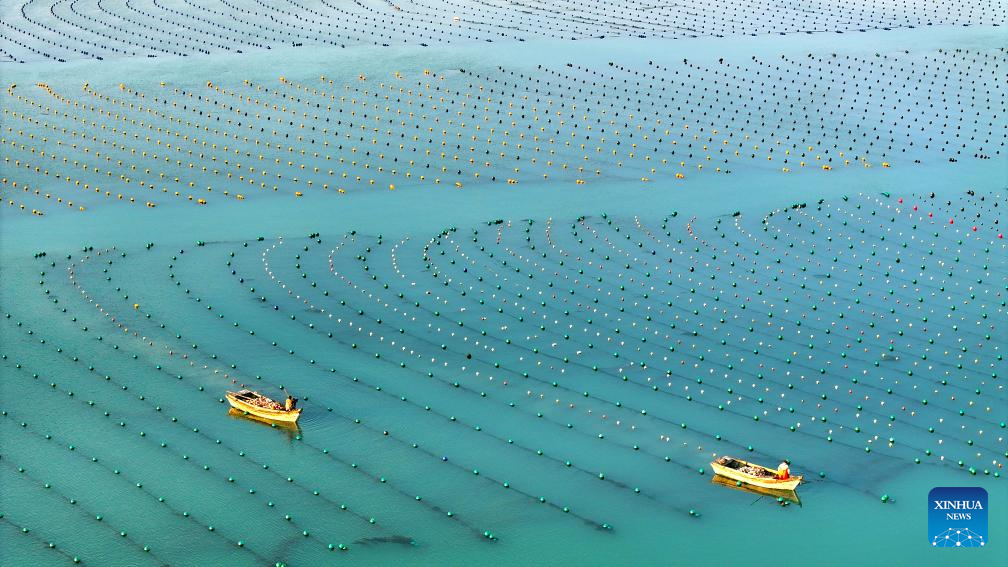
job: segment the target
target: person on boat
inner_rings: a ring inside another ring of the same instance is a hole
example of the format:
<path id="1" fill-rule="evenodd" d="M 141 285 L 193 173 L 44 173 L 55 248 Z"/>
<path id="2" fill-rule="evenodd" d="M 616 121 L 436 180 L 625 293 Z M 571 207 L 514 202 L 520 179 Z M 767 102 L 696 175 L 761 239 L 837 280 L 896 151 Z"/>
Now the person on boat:
<path id="1" fill-rule="evenodd" d="M 285 410 L 289 412 L 293 410 L 295 406 L 296 402 L 294 398 L 288 393 L 285 403 Z"/>
<path id="2" fill-rule="evenodd" d="M 785 461 L 779 464 L 776 475 L 776 478 L 780 480 L 786 480 L 790 478 L 789 471 L 789 466 Z"/>

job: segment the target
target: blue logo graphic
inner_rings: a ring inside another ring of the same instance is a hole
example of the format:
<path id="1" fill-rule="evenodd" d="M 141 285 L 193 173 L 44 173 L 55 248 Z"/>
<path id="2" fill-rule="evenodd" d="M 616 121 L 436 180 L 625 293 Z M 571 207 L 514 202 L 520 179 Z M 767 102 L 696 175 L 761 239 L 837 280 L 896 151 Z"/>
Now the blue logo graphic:
<path id="1" fill-rule="evenodd" d="M 984 547 L 987 541 L 988 531 L 988 495 L 985 489 L 976 487 L 936 487 L 929 492 L 928 534 L 932 547 Z"/>

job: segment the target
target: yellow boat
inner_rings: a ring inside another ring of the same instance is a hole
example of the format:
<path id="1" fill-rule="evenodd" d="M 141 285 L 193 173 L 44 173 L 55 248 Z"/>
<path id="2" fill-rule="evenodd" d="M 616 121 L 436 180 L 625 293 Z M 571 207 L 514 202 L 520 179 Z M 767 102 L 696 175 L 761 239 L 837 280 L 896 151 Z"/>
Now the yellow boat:
<path id="1" fill-rule="evenodd" d="M 791 476 L 786 479 L 776 479 L 776 470 L 727 456 L 723 456 L 717 460 L 710 463 L 712 470 L 718 475 L 750 485 L 768 489 L 793 491 L 802 481 L 803 476 Z"/>
<path id="2" fill-rule="evenodd" d="M 298 408 L 288 411 L 280 403 L 254 391 L 244 389 L 237 392 L 226 391 L 226 398 L 232 407 L 242 412 L 270 421 L 290 423 L 296 423 L 302 410 Z"/>

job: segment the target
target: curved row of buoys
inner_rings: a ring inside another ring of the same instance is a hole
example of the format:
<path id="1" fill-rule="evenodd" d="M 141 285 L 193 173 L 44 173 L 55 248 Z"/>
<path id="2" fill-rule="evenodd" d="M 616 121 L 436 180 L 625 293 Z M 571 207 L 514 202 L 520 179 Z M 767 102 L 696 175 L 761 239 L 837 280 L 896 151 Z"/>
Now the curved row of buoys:
<path id="1" fill-rule="evenodd" d="M 1004 25 L 1006 16 L 993 5 L 954 0 L 936 5 L 867 6 L 854 19 L 843 6 L 830 4 L 809 8 L 770 6 L 741 6 L 720 2 L 716 8 L 676 10 L 665 6 L 653 6 L 644 17 L 638 6 L 619 0 L 596 3 L 568 1 L 559 6 L 474 5 L 448 0 L 410 7 L 387 0 L 377 7 L 362 3 L 340 4 L 326 0 L 317 3 L 293 0 L 283 7 L 263 2 L 240 3 L 223 0 L 216 6 L 196 0 L 154 0 L 150 5 L 128 0 L 120 6 L 97 1 L 29 0 L 22 5 L 19 16 L 3 23 L 13 40 L 12 54 L 16 60 L 55 59 L 204 55 L 248 49 L 316 45 L 342 47 L 359 44 L 383 47 L 404 44 L 423 47 L 443 43 L 518 42 L 539 38 L 567 40 L 614 37 L 647 38 L 682 38 L 860 32 L 935 25 Z"/>

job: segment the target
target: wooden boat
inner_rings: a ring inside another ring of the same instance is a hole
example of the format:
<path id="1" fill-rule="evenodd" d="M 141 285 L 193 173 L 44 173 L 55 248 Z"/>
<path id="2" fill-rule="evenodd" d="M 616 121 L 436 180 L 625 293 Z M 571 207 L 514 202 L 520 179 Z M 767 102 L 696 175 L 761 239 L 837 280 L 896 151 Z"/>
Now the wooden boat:
<path id="1" fill-rule="evenodd" d="M 237 392 L 226 391 L 226 398 L 232 407 L 240 411 L 266 420 L 287 423 L 296 423 L 302 410 L 298 408 L 289 411 L 285 410 L 282 404 L 254 391 L 244 389 Z"/>
<path id="2" fill-rule="evenodd" d="M 717 474 L 750 485 L 768 489 L 785 490 L 794 490 L 802 481 L 803 476 L 793 476 L 783 480 L 776 478 L 776 470 L 772 469 L 731 457 L 724 456 L 710 463 L 712 470 Z M 743 466 L 760 472 L 763 474 L 754 474 L 741 470 Z"/>
<path id="3" fill-rule="evenodd" d="M 776 500 L 780 498 L 788 502 L 801 506 L 802 504 L 797 494 L 794 490 L 779 489 L 769 489 L 743 483 L 740 481 L 731 479 L 727 477 L 716 474 L 711 478 L 711 483 L 735 490 L 768 497 Z"/>

